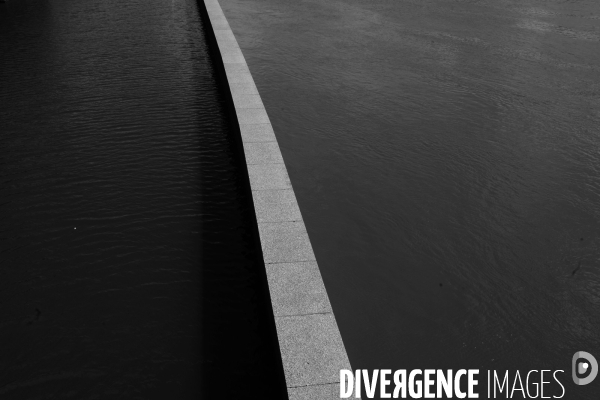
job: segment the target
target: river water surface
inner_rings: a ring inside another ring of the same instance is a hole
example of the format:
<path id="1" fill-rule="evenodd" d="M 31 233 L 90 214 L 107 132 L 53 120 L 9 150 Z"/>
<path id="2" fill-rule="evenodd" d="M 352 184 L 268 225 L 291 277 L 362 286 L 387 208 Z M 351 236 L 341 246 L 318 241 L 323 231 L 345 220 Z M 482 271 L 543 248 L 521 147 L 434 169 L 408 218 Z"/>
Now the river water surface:
<path id="1" fill-rule="evenodd" d="M 255 222 L 243 159 L 236 150 L 236 140 L 196 0 L 12 0 L 0 6 L 0 399 L 182 399 L 215 398 L 241 398 L 248 392 L 260 393 L 267 398 L 277 398 L 284 384 L 270 303 L 265 291 L 264 267 L 253 238 Z"/>
<path id="2" fill-rule="evenodd" d="M 473 368 L 503 370 L 557 369 L 569 399 L 598 398 L 600 381 L 577 388 L 571 380 L 571 356 L 581 349 L 600 357 L 600 3 L 594 0 L 488 0 L 474 1 L 429 0 L 221 0 L 221 4 L 244 53 L 274 126 L 353 368 Z"/>

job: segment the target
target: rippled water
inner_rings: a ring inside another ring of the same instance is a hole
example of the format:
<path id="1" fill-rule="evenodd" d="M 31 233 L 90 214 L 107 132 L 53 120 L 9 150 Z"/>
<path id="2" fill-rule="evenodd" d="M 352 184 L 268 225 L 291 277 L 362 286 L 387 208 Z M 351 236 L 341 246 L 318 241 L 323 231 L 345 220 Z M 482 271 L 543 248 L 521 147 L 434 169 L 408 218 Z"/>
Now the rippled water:
<path id="1" fill-rule="evenodd" d="M 273 323 L 252 231 L 253 214 L 232 127 L 225 111 L 226 100 L 218 86 L 196 1 L 10 0 L 0 8 L 0 398 L 104 398 L 183 399 L 217 391 L 226 399 L 253 390 L 272 395 L 282 374 L 281 363 L 272 341 Z M 239 385 L 228 385 L 234 377 Z"/>
<path id="2" fill-rule="evenodd" d="M 598 398 L 600 382 L 576 388 L 569 377 L 572 353 L 581 349 L 600 356 L 600 5 L 597 1 L 519 0 L 452 1 L 448 0 L 309 0 L 297 2 L 278 0 L 221 0 L 225 13 L 246 57 L 278 137 L 353 368 L 402 368 L 563 369 L 562 379 L 570 398 Z"/>

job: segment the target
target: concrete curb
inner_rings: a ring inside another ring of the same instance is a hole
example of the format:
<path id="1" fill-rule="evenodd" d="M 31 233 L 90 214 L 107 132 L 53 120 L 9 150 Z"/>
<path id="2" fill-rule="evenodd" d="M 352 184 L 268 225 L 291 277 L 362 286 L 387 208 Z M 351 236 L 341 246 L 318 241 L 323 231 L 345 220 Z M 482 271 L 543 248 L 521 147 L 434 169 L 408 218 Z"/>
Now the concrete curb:
<path id="1" fill-rule="evenodd" d="M 339 369 L 351 369 L 349 361 L 326 291 L 277 141 L 262 101 L 242 53 L 217 0 L 203 0 L 219 50 L 238 121 L 245 155 L 272 305 L 289 400 L 318 399 L 339 399 Z"/>

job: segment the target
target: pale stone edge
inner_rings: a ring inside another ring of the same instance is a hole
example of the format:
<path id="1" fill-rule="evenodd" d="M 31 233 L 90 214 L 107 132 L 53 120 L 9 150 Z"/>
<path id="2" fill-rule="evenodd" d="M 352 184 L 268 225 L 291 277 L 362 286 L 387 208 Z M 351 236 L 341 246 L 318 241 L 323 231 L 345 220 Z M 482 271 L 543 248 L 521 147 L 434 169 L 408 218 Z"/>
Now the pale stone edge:
<path id="1" fill-rule="evenodd" d="M 269 281 L 269 286 L 289 398 L 298 398 L 298 387 L 322 387 L 326 385 L 339 385 L 339 369 L 352 369 L 318 267 L 299 272 L 298 268 L 317 264 L 287 171 L 266 111 L 237 41 L 217 0 L 204 0 L 221 55 L 239 123 L 254 203 L 260 198 L 260 213 L 257 218 L 261 244 Z M 289 269 L 297 275 L 286 277 L 281 271 L 275 276 L 273 269 L 294 262 L 295 268 Z M 294 282 L 292 278 L 297 277 L 300 272 L 308 283 Z M 308 357 L 311 361 L 310 367 L 305 367 L 302 361 Z M 339 392 L 331 391 L 331 398 L 339 398 Z M 282 299 L 287 300 L 286 304 L 274 304 Z M 282 316 L 277 310 L 286 310 Z"/>

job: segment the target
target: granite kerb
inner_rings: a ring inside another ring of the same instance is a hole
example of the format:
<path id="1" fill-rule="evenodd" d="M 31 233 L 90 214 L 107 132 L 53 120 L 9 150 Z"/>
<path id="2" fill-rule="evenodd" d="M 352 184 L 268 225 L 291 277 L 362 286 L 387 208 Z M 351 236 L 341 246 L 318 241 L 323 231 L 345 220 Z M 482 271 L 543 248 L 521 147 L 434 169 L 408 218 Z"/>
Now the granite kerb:
<path id="1" fill-rule="evenodd" d="M 266 271 L 266 275 L 288 395 L 290 399 L 339 399 L 339 369 L 351 369 L 349 361 L 294 192 L 278 143 L 267 113 L 242 52 L 223 12 L 217 0 L 203 0 L 207 16 L 217 45 L 241 137 L 242 150 L 246 163 L 258 228 L 258 234 Z"/>

